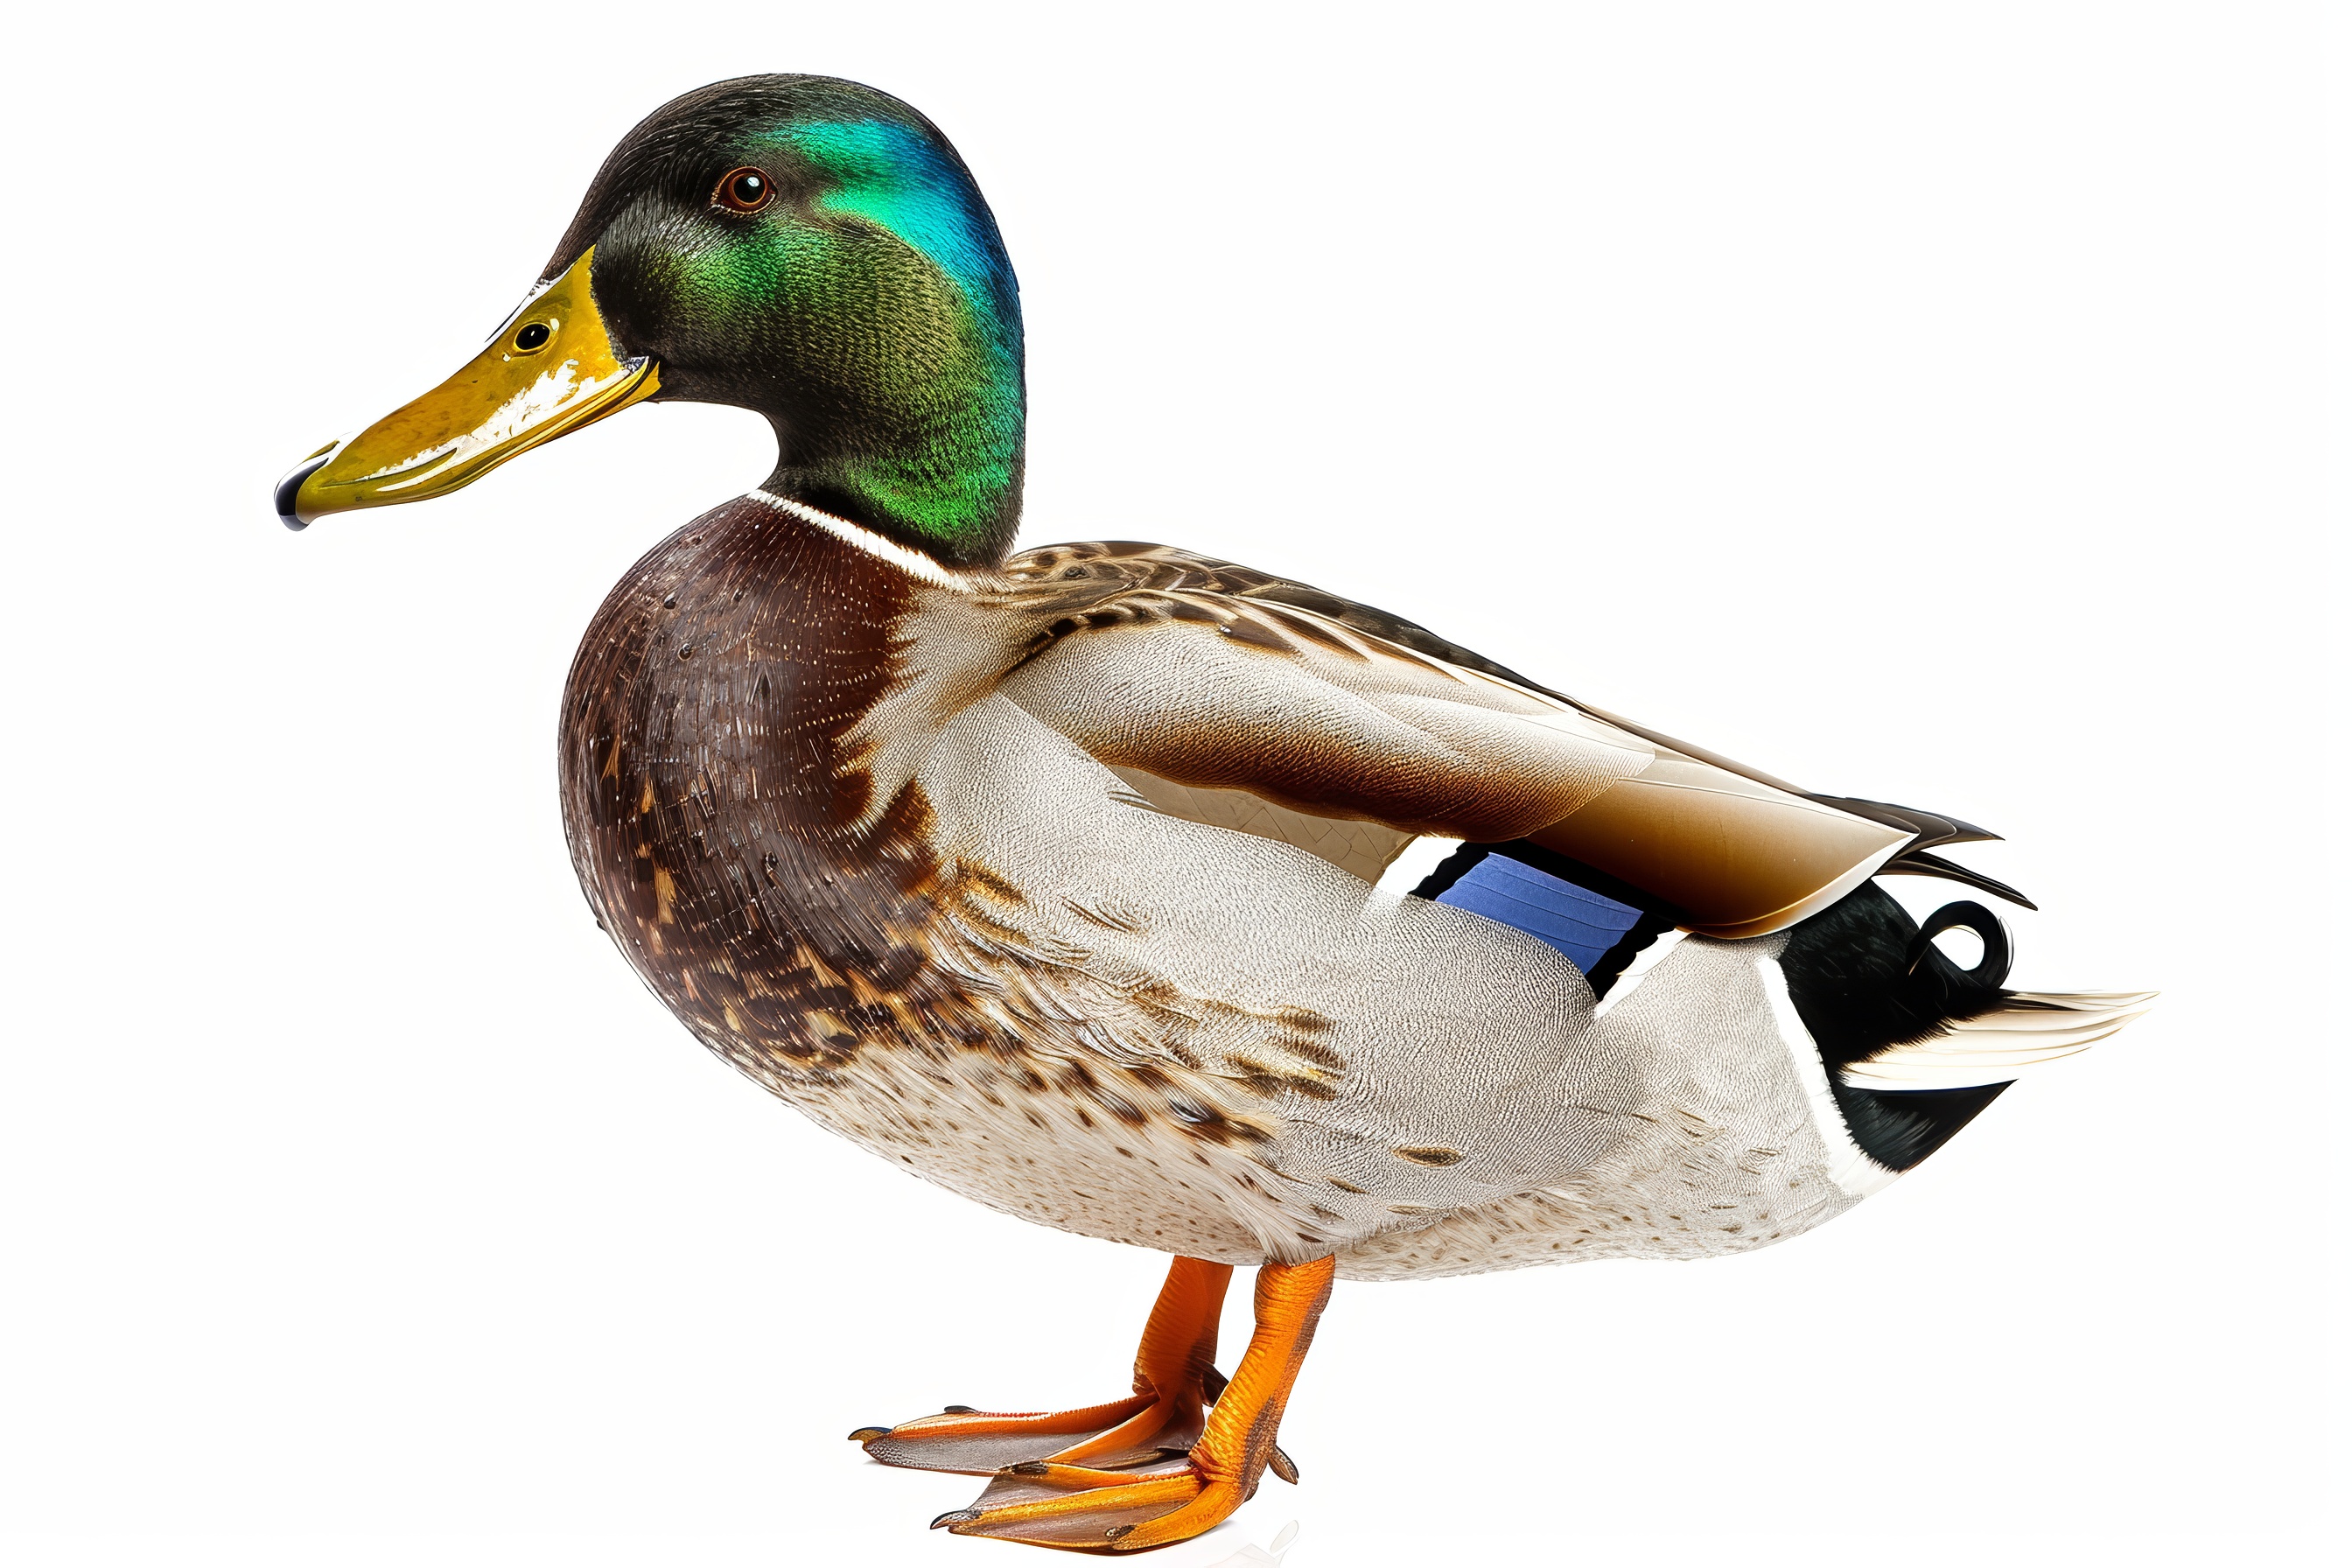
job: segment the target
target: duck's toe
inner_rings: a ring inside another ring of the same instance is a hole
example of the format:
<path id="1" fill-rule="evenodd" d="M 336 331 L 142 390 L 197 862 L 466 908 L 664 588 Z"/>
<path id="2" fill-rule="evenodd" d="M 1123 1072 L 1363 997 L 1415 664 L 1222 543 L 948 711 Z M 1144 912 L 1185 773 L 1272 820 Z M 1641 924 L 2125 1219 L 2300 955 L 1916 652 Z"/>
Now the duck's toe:
<path id="1" fill-rule="evenodd" d="M 1060 1465 L 1120 1470 L 1183 1455 L 1203 1434 L 1204 1409 L 1224 1388 L 1213 1365 L 1219 1317 L 1231 1267 L 1180 1257 L 1174 1259 L 1139 1347 L 1130 1395 L 1093 1406 L 1054 1412 L 982 1412 L 961 1405 L 889 1427 L 861 1427 L 850 1435 L 877 1462 L 898 1467 L 993 1476 L 1012 1466 L 1050 1459 Z"/>
<path id="2" fill-rule="evenodd" d="M 1066 1550 L 1113 1552 L 1139 1550 L 1192 1538 L 1224 1520 L 1245 1498 L 1239 1485 L 1211 1479 L 1192 1458 L 1180 1455 L 1121 1471 L 1039 1463 L 1023 1465 L 996 1477 L 971 1506 L 942 1516 L 933 1525 L 956 1534 L 982 1536 Z"/>
<path id="3" fill-rule="evenodd" d="M 1057 1456 L 1113 1467 L 1155 1457 L 1162 1447 L 1181 1452 L 1200 1435 L 1199 1398 L 1164 1400 L 1147 1392 L 1103 1405 L 1062 1412 L 995 1414 L 960 1406 L 889 1427 L 864 1426 L 849 1435 L 877 1462 L 897 1467 L 992 1476 L 1013 1466 Z"/>

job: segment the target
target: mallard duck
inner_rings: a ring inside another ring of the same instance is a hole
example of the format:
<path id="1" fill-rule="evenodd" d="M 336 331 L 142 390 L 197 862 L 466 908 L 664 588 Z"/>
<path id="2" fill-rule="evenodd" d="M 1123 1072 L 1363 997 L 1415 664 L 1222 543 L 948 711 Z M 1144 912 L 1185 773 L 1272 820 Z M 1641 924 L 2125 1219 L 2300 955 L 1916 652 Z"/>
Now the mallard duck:
<path id="1" fill-rule="evenodd" d="M 763 76 L 690 92 L 636 126 L 603 166 L 531 294 L 477 359 L 437 389 L 299 465 L 275 496 L 287 524 L 449 492 L 525 450 L 646 398 L 726 402 L 769 416 L 781 457 L 762 485 L 686 524 L 629 570 L 588 627 L 562 699 L 560 787 L 573 862 L 596 917 L 642 978 L 704 1045 L 829 1129 L 926 1179 L 1040 1224 L 1174 1255 L 1125 1391 L 1094 1407 L 1037 1414 L 951 1409 L 852 1435 L 876 1460 L 991 1478 L 942 1528 L 1058 1547 L 1132 1552 L 1196 1536 L 1292 1464 L 1276 1443 L 1285 1402 L 1336 1279 L 1398 1279 L 1603 1258 L 1693 1258 L 1763 1247 L 1833 1218 L 1933 1152 L 2030 1065 L 2082 1049 L 2145 1007 L 2144 994 L 2010 992 L 2004 928 L 1974 900 L 1916 923 L 1874 879 L 1927 874 L 2024 901 L 1936 851 L 1990 836 L 1953 816 L 1808 791 L 1562 695 L 1406 620 L 1268 574 L 1155 543 L 1079 542 L 1009 553 L 1020 513 L 1024 413 L 1022 321 L 1013 270 L 972 174 L 929 120 L 875 89 L 814 76 Z M 1234 1267 L 1255 1267 L 1255 1331 L 1229 1381 L 1215 1367 L 1218 1314 Z M 1983 952 L 1964 969 L 1934 939 L 1964 927 Z"/>

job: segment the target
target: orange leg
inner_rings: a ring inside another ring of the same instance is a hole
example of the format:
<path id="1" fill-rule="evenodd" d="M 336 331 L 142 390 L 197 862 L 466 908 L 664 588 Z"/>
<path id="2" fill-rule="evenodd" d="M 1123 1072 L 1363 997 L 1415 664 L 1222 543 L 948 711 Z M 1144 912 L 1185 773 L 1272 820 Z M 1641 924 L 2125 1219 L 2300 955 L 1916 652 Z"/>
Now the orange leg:
<path id="1" fill-rule="evenodd" d="M 1044 1460 L 1111 1469 L 1182 1456 L 1203 1431 L 1203 1407 L 1223 1384 L 1213 1367 L 1220 1317 L 1232 1267 L 1181 1257 L 1174 1259 L 1138 1347 L 1132 1396 L 1098 1405 L 1051 1413 L 984 1413 L 960 1406 L 888 1428 L 865 1427 L 850 1435 L 879 1463 L 909 1468 L 991 1475 L 1021 1463 Z"/>
<path id="2" fill-rule="evenodd" d="M 1260 1268 L 1255 1294 L 1255 1325 L 1252 1341 L 1229 1385 L 1218 1396 L 1200 1438 L 1181 1459 L 1118 1470 L 1071 1461 L 1067 1453 L 1014 1465 L 998 1476 L 971 1507 L 934 1521 L 958 1534 L 982 1535 L 1066 1549 L 1120 1552 L 1145 1550 L 1192 1538 L 1215 1526 L 1254 1494 L 1268 1467 L 1295 1480 L 1295 1474 L 1274 1444 L 1278 1424 L 1332 1287 L 1336 1261 L 1328 1258 L 1298 1266 L 1268 1264 Z"/>

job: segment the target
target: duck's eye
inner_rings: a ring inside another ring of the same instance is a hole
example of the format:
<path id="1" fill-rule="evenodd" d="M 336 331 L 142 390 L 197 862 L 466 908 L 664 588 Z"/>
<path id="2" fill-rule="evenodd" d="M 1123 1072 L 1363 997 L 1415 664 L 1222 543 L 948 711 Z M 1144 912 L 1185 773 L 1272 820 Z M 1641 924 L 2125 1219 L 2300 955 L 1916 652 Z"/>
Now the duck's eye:
<path id="1" fill-rule="evenodd" d="M 513 347 L 519 353 L 531 353 L 542 348 L 550 342 L 551 335 L 551 328 L 545 322 L 534 321 L 524 326 L 514 335 Z"/>
<path id="2" fill-rule="evenodd" d="M 757 212 L 771 201 L 773 192 L 772 184 L 761 170 L 751 167 L 742 167 L 731 171 L 720 179 L 714 195 L 715 203 L 730 211 L 743 214 Z"/>

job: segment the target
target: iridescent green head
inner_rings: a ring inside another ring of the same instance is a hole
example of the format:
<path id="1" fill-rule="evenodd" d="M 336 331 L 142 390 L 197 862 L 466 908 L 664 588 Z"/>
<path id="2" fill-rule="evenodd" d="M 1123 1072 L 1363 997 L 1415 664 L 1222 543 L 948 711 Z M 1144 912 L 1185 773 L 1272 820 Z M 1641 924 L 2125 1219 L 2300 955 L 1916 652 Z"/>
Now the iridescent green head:
<path id="1" fill-rule="evenodd" d="M 1022 328 L 1016 281 L 992 214 L 955 149 L 920 113 L 872 88 L 819 76 L 762 76 L 716 84 L 675 100 L 636 127 L 608 158 L 544 273 L 557 279 L 593 249 L 593 293 L 617 358 L 646 357 L 659 368 L 658 398 L 720 402 L 766 414 L 778 432 L 781 462 L 765 488 L 866 525 L 952 565 L 993 563 L 1009 548 L 1019 517 L 1024 416 Z"/>
<path id="2" fill-rule="evenodd" d="M 813 76 L 764 76 L 716 84 L 676 100 L 636 127 L 606 161 L 534 292 L 478 356 L 446 383 L 352 437 L 320 448 L 278 483 L 274 504 L 292 528 L 339 512 L 428 499 L 466 485 L 521 452 L 647 397 L 727 403 L 767 415 L 780 439 L 780 463 L 764 488 L 859 523 L 951 566 L 993 563 L 1009 549 L 1019 519 L 1024 414 L 1022 330 L 1016 281 L 990 211 L 956 152 L 929 121 L 896 99 L 858 84 Z"/>

